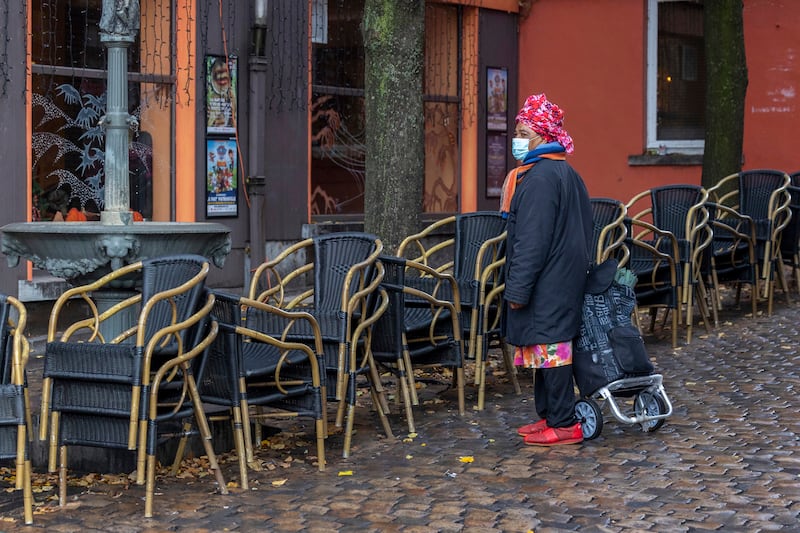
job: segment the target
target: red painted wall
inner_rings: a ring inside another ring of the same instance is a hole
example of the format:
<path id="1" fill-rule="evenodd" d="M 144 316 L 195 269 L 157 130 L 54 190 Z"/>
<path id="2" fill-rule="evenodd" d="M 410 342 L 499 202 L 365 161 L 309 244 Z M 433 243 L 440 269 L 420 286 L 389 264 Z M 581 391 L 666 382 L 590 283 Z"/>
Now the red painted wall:
<path id="1" fill-rule="evenodd" d="M 780 0 L 746 0 L 744 10 L 746 55 L 748 59 L 749 80 L 745 112 L 745 144 L 744 148 L 745 168 L 776 168 L 790 173 L 800 170 L 800 111 L 798 104 L 800 85 L 800 40 L 797 30 L 800 25 L 800 2 Z"/>
<path id="2" fill-rule="evenodd" d="M 629 166 L 627 156 L 643 154 L 645 144 L 646 2 L 611 0 L 536 0 L 528 16 L 520 24 L 519 48 L 520 52 L 519 92 L 521 100 L 531 93 L 543 92 L 565 110 L 565 126 L 574 139 L 576 148 L 570 160 L 584 178 L 592 196 L 608 196 L 626 201 L 636 193 L 650 187 L 672 183 L 700 183 L 701 166 Z M 791 172 L 800 169 L 800 158 L 796 155 L 800 116 L 796 105 L 798 78 L 796 53 L 800 50 L 791 29 L 800 26 L 800 3 L 775 0 L 751 0 L 745 2 L 746 48 L 750 81 L 746 103 L 745 134 L 745 168 L 775 168 Z"/>

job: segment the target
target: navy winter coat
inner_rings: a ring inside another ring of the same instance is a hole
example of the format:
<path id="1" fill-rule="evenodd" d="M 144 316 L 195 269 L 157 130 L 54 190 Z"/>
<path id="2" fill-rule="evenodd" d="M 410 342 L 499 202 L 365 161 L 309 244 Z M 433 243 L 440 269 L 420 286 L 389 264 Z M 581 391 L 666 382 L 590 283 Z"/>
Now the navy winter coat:
<path id="1" fill-rule="evenodd" d="M 581 177 L 567 162 L 545 159 L 536 163 L 517 185 L 511 202 L 508 222 L 505 300 L 505 336 L 510 345 L 521 346 L 568 341 L 576 337 L 579 331 L 585 282 L 592 255 L 591 251 L 593 227 L 591 206 L 587 190 Z M 523 304 L 522 308 L 513 311 L 507 302 Z"/>

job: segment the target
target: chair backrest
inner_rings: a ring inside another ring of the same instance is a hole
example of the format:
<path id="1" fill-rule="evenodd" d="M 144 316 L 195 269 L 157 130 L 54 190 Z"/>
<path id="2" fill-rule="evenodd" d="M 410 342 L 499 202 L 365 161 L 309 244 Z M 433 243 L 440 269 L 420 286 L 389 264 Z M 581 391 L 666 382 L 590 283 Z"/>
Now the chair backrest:
<path id="1" fill-rule="evenodd" d="M 454 275 L 457 280 L 475 279 L 477 255 L 482 245 L 488 240 L 502 234 L 506 228 L 506 220 L 499 211 L 480 211 L 457 215 L 455 220 Z M 495 258 L 487 256 L 482 258 L 481 270 L 489 265 Z"/>
<path id="2" fill-rule="evenodd" d="M 373 234 L 357 232 L 344 232 L 324 235 L 314 238 L 314 283 L 314 305 L 316 310 L 335 310 L 341 308 L 346 284 L 349 297 L 369 282 L 374 274 L 374 264 L 383 247 L 380 240 Z M 353 269 L 360 264 L 363 268 Z"/>
<path id="3" fill-rule="evenodd" d="M 14 343 L 10 335 L 12 327 L 9 323 L 10 313 L 12 306 L 6 295 L 0 294 L 0 384 L 6 384 L 10 383 Z"/>
<path id="4" fill-rule="evenodd" d="M 757 220 L 770 218 L 770 200 L 773 192 L 785 186 L 785 174 L 777 170 L 762 169 L 739 172 L 739 211 Z"/>
<path id="5" fill-rule="evenodd" d="M 14 298 L 0 293 L 0 364 L 0 415 L 0 459 L 19 458 L 20 427 L 28 423 L 29 413 L 25 404 L 25 367 L 28 355 L 27 343 L 24 337 L 24 329 L 27 315 L 23 304 Z M 18 482 L 23 474 L 17 469 Z"/>
<path id="6" fill-rule="evenodd" d="M 238 403 L 239 385 L 239 378 L 243 376 L 240 340 L 235 328 L 242 324 L 241 313 L 240 297 L 219 291 L 211 291 L 216 298 L 211 312 L 211 319 L 218 323 L 219 330 L 204 359 L 198 383 L 201 396 L 206 401 L 225 403 L 229 402 Z"/>
<path id="7" fill-rule="evenodd" d="M 388 307 L 375 324 L 372 331 L 371 346 L 374 356 L 380 360 L 383 354 L 394 353 L 401 348 L 402 341 L 401 336 L 403 328 L 405 300 L 403 289 L 405 284 L 405 268 L 406 260 L 398 257 L 381 255 L 380 260 L 384 267 L 384 275 L 380 285 L 387 293 L 389 300 Z"/>
<path id="8" fill-rule="evenodd" d="M 176 255 L 150 259 L 142 262 L 142 282 L 141 289 L 143 306 L 157 294 L 167 291 L 175 291 L 174 295 L 168 299 L 157 302 L 147 316 L 145 339 L 149 339 L 159 330 L 171 324 L 186 320 L 197 311 L 205 286 L 204 281 L 209 268 L 208 259 L 198 255 Z M 175 290 L 187 284 L 189 289 L 185 291 Z M 185 341 L 186 332 L 182 332 Z"/>
<path id="9" fill-rule="evenodd" d="M 590 199 L 592 210 L 593 234 L 592 242 L 594 243 L 595 261 L 599 263 L 604 259 L 605 251 L 611 247 L 616 248 L 623 245 L 627 229 L 623 222 L 626 215 L 626 205 L 618 199 L 596 197 Z"/>
<path id="10" fill-rule="evenodd" d="M 654 225 L 662 230 L 669 231 L 679 240 L 688 239 L 690 230 L 697 223 L 689 217 L 698 218 L 697 210 L 702 207 L 707 198 L 707 194 L 701 186 L 686 184 L 668 185 L 651 189 L 652 215 Z"/>

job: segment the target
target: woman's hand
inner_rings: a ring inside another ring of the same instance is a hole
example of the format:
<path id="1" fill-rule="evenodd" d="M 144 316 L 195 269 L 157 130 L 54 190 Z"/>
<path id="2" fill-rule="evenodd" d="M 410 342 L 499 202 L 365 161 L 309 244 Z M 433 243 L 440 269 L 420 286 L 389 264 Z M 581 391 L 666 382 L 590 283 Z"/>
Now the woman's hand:
<path id="1" fill-rule="evenodd" d="M 512 310 L 516 310 L 522 308 L 524 304 L 520 304 L 515 302 L 508 302 L 510 307 Z"/>

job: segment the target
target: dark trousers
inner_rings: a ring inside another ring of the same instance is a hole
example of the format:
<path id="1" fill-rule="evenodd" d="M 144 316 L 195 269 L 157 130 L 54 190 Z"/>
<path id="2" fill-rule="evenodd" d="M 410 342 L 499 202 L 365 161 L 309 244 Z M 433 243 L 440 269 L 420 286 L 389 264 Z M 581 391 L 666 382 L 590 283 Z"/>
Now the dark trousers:
<path id="1" fill-rule="evenodd" d="M 572 369 L 572 364 L 558 367 L 535 369 L 534 386 L 535 407 L 539 418 L 546 419 L 548 427 L 559 428 L 574 425 L 577 421 L 575 414 L 575 398 Z"/>

